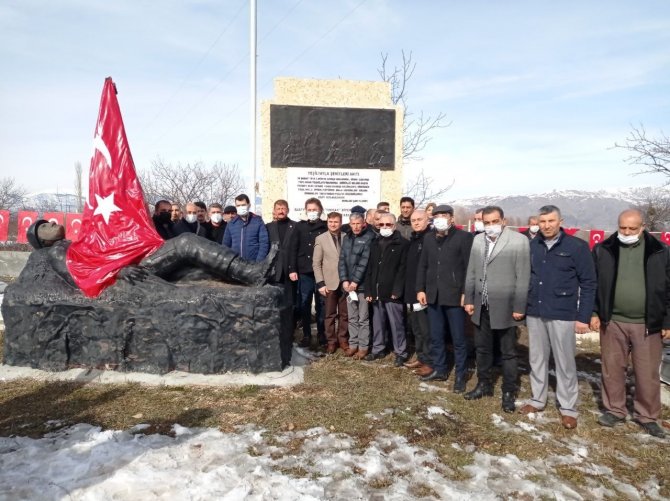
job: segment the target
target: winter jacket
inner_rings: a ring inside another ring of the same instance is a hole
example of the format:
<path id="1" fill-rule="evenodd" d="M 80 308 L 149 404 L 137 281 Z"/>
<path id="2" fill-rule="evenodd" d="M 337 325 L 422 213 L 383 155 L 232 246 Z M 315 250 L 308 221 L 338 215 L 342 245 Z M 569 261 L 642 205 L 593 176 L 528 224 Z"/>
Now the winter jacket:
<path id="1" fill-rule="evenodd" d="M 431 229 L 427 228 L 421 232 L 412 232 L 412 233 L 407 252 L 406 268 L 405 287 L 403 298 L 404 302 L 408 304 L 412 304 L 417 303 L 416 284 L 416 280 L 417 270 L 421 253 L 423 248 L 423 241 L 426 234 L 430 233 Z"/>
<path id="2" fill-rule="evenodd" d="M 231 249 L 244 259 L 250 261 L 262 261 L 267 256 L 270 246 L 267 230 L 261 217 L 250 212 L 245 222 L 240 216 L 235 216 L 227 225 L 224 233 L 223 244 Z"/>
<path id="3" fill-rule="evenodd" d="M 206 238 L 207 234 L 206 228 L 199 222 L 189 223 L 183 218 L 173 225 L 174 237 L 184 233 L 193 233 L 199 236 Z"/>
<path id="4" fill-rule="evenodd" d="M 433 305 L 456 306 L 461 306 L 461 297 L 464 293 L 465 277 L 472 245 L 473 237 L 470 233 L 452 226 L 448 231 L 445 237 L 441 238 L 433 231 L 424 236 L 424 243 L 417 270 L 416 283 L 416 292 L 422 292 L 426 293 L 428 303 Z"/>
<path id="5" fill-rule="evenodd" d="M 645 229 L 643 236 L 645 244 L 644 253 L 644 265 L 646 296 L 645 313 L 645 322 L 648 333 L 656 333 L 664 329 L 670 329 L 670 248 L 652 236 Z M 614 295 L 616 286 L 620 245 L 616 232 L 601 243 L 595 246 L 592 253 L 596 268 L 598 283 L 594 311 L 599 317 L 602 322 L 607 323 L 611 320 L 614 302 Z"/>
<path id="6" fill-rule="evenodd" d="M 314 245 L 316 237 L 327 231 L 327 223 L 319 219 L 314 222 L 304 221 L 298 222 L 295 226 L 290 244 L 289 259 L 289 273 L 308 274 L 313 274 L 313 266 L 312 262 L 313 258 Z"/>
<path id="7" fill-rule="evenodd" d="M 277 283 L 288 280 L 289 271 L 290 244 L 295 227 L 297 223 L 292 220 L 288 219 L 284 222 L 274 221 L 266 224 L 269 238 L 271 243 L 277 243 L 279 247 L 279 252 L 275 262 L 275 268 L 274 281 Z M 281 238 L 279 224 L 286 226 L 283 238 Z"/>
<path id="8" fill-rule="evenodd" d="M 568 235 L 561 229 L 558 240 L 549 250 L 546 246 L 544 236 L 540 234 L 530 241 L 531 265 L 531 274 L 526 315 L 552 320 L 577 321 L 588 324 L 592 314 L 597 286 L 595 268 L 587 243 L 581 239 Z"/>
<path id="9" fill-rule="evenodd" d="M 404 291 L 406 262 L 409 243 L 396 229 L 391 236 L 386 239 L 381 237 L 372 242 L 369 261 L 366 274 L 365 286 L 366 296 L 371 296 L 376 300 L 402 303 Z"/>
<path id="10" fill-rule="evenodd" d="M 406 240 L 410 240 L 413 232 L 411 225 L 411 219 L 409 218 L 406 219 L 400 216 L 397 221 L 396 228 L 400 233 L 402 237 L 406 239 Z"/>
<path id="11" fill-rule="evenodd" d="M 356 236 L 351 232 L 344 237 L 338 265 L 340 281 L 352 282 L 357 283 L 357 292 L 363 292 L 365 285 L 364 283 L 369 259 L 371 246 L 372 242 L 376 237 L 369 227 L 365 227 L 360 234 Z"/>

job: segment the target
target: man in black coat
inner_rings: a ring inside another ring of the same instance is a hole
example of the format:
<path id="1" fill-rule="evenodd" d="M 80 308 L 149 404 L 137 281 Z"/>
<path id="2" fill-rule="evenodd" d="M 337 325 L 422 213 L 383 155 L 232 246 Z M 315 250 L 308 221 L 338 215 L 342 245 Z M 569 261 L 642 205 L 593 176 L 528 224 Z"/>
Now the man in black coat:
<path id="1" fill-rule="evenodd" d="M 632 361 L 635 378 L 634 407 L 634 419 L 651 435 L 662 438 L 666 435 L 657 422 L 661 414 L 660 384 L 658 370 L 661 360 L 663 338 L 670 340 L 670 252 L 668 247 L 653 237 L 645 230 L 642 214 L 637 209 L 622 211 L 618 219 L 618 231 L 593 249 L 598 281 L 594 311 L 590 325 L 591 329 L 600 331 L 602 367 L 602 398 L 605 411 L 597 421 L 603 426 L 611 427 L 624 422 L 628 414 L 626 398 L 626 378 L 629 355 Z"/>
<path id="2" fill-rule="evenodd" d="M 219 244 L 222 244 L 226 226 L 227 223 L 223 220 L 223 208 L 221 204 L 217 203 L 211 203 L 208 210 L 210 220 L 200 224 L 206 228 L 206 238 Z"/>
<path id="3" fill-rule="evenodd" d="M 407 368 L 414 369 L 414 373 L 421 377 L 429 375 L 433 372 L 430 350 L 430 336 L 427 307 L 419 303 L 416 297 L 416 278 L 418 265 L 423 247 L 425 237 L 430 231 L 428 217 L 425 210 L 418 209 L 413 212 L 410 218 L 412 229 L 407 255 L 404 300 L 408 308 L 407 324 L 415 338 L 416 361 L 404 363 Z"/>
<path id="4" fill-rule="evenodd" d="M 320 344 L 325 346 L 327 342 L 325 335 L 324 314 L 324 306 L 322 296 L 317 292 L 312 260 L 315 240 L 317 236 L 327 231 L 327 225 L 321 218 L 323 208 L 319 198 L 310 198 L 305 203 L 305 209 L 307 216 L 307 221 L 301 221 L 296 224 L 290 244 L 289 259 L 289 279 L 298 283 L 300 306 L 300 312 L 302 320 L 303 337 L 299 346 L 309 348 L 311 344 L 311 310 L 312 302 L 315 302 L 316 317 L 318 340 Z"/>
<path id="5" fill-rule="evenodd" d="M 465 391 L 467 367 L 467 347 L 464 327 L 465 317 L 463 306 L 465 278 L 473 239 L 472 233 L 455 228 L 453 218 L 453 208 L 448 205 L 438 205 L 433 212 L 434 233 L 425 236 L 417 273 L 416 286 L 418 303 L 428 306 L 428 312 L 431 336 L 431 357 L 433 361 L 433 372 L 421 379 L 425 381 L 447 379 L 446 345 L 445 341 L 447 329 L 451 336 L 454 348 L 455 366 L 455 375 L 454 392 L 461 393 Z"/>
<path id="6" fill-rule="evenodd" d="M 284 302 L 281 317 L 280 346 L 282 363 L 284 367 L 290 364 L 291 357 L 294 325 L 294 308 L 297 289 L 297 284 L 289 278 L 289 246 L 297 223 L 288 218 L 289 208 L 287 200 L 278 199 L 273 205 L 274 221 L 266 224 L 271 245 L 278 245 L 279 251 L 275 265 L 274 273 L 269 282 L 284 289 Z"/>
<path id="7" fill-rule="evenodd" d="M 366 360 L 374 360 L 385 356 L 386 339 L 388 335 L 388 328 L 391 332 L 395 355 L 395 367 L 401 367 L 408 359 L 406 338 L 404 324 L 404 308 L 403 299 L 405 280 L 405 272 L 408 243 L 396 228 L 396 217 L 390 213 L 384 213 L 379 222 L 380 236 L 372 242 L 370 253 L 370 259 L 365 281 L 366 300 L 373 305 L 373 343 L 372 352 L 366 356 Z"/>
<path id="8" fill-rule="evenodd" d="M 174 231 L 173 224 L 171 220 L 171 205 L 169 201 L 165 200 L 160 200 L 155 204 L 155 208 L 152 220 L 159 235 L 165 240 L 167 240 L 176 236 Z"/>
<path id="9" fill-rule="evenodd" d="M 206 238 L 207 234 L 207 228 L 199 221 L 199 214 L 203 214 L 202 208 L 190 201 L 186 206 L 185 216 L 180 221 L 174 225 L 174 231 L 177 236 L 184 233 L 192 233 Z M 200 219 L 203 219 L 205 215 L 201 215 Z"/>

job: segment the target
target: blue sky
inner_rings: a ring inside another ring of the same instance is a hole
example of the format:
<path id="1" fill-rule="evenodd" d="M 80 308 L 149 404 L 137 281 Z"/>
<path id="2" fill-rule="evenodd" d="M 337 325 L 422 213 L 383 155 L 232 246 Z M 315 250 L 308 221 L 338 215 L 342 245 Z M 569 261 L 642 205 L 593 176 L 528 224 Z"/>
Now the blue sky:
<path id="1" fill-rule="evenodd" d="M 410 83 L 409 104 L 413 112 L 446 113 L 452 126 L 436 131 L 421 160 L 405 164 L 407 177 L 422 167 L 440 183 L 456 182 L 447 198 L 544 192 L 556 189 L 599 189 L 663 183 L 659 176 L 630 176 L 634 169 L 624 164 L 625 152 L 610 148 L 627 137 L 631 124 L 643 123 L 650 134 L 670 131 L 670 1 L 525 2 L 362 0 L 258 0 L 258 101 L 271 98 L 273 77 L 376 80 L 382 51 L 399 65 L 402 50 L 411 51 L 418 66 Z M 0 177 L 13 176 L 30 191 L 72 189 L 76 160 L 87 166 L 104 77 L 114 77 L 136 167 L 145 168 L 158 156 L 169 162 L 217 161 L 239 164 L 243 172 L 249 165 L 249 9 L 245 0 L 180 1 L 6 0 L 0 4 Z"/>

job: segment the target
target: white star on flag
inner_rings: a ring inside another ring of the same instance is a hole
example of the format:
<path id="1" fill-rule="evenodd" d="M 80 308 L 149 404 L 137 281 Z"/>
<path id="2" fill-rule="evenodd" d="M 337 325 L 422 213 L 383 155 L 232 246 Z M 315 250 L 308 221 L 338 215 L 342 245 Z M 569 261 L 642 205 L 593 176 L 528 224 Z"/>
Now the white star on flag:
<path id="1" fill-rule="evenodd" d="M 93 215 L 97 215 L 101 214 L 104 219 L 106 224 L 109 224 L 109 218 L 112 212 L 121 211 L 123 210 L 114 204 L 114 191 L 108 196 L 102 199 L 97 193 L 95 195 L 97 202 L 97 206 L 93 214 Z"/>

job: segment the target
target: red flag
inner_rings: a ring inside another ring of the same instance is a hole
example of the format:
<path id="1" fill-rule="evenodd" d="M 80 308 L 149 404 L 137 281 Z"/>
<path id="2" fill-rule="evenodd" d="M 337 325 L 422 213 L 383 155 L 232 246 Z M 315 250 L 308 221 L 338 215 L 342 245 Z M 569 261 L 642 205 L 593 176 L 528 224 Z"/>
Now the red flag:
<path id="1" fill-rule="evenodd" d="M 5 242 L 8 240 L 8 236 L 9 224 L 10 214 L 8 210 L 0 210 L 0 242 Z"/>
<path id="2" fill-rule="evenodd" d="M 579 228 L 563 228 L 566 234 L 573 236 L 579 231 Z"/>
<path id="3" fill-rule="evenodd" d="M 669 245 L 670 245 L 670 232 L 661 232 L 660 237 L 661 241 Z"/>
<path id="4" fill-rule="evenodd" d="M 527 227 L 519 227 L 518 230 L 519 233 L 522 233 L 526 232 L 529 228 Z"/>
<path id="5" fill-rule="evenodd" d="M 463 230 L 464 226 L 465 225 L 456 225 L 456 228 L 460 230 Z"/>
<path id="6" fill-rule="evenodd" d="M 42 218 L 50 222 L 52 221 L 58 223 L 56 224 L 63 225 L 64 223 L 64 217 L 63 213 L 59 212 L 44 212 Z"/>
<path id="7" fill-rule="evenodd" d="M 143 258 L 154 251 L 164 243 L 156 231 L 145 207 L 144 195 L 135 170 L 124 127 L 113 81 L 109 76 L 105 81 L 94 138 L 94 153 L 91 161 L 88 198 L 84 209 L 79 239 L 71 244 L 67 252 L 66 264 L 76 283 L 88 297 L 95 297 L 106 287 L 114 283 L 119 270 L 127 265 L 136 264 Z"/>
<path id="8" fill-rule="evenodd" d="M 26 232 L 32 223 L 38 219 L 38 213 L 34 211 L 19 211 L 18 217 L 17 243 L 27 243 L 27 239 Z"/>
<path id="9" fill-rule="evenodd" d="M 590 230 L 589 245 L 591 250 L 597 244 L 603 241 L 604 239 L 605 234 L 604 230 Z"/>
<path id="10" fill-rule="evenodd" d="M 66 239 L 73 241 L 77 240 L 81 226 L 82 220 L 82 213 L 67 213 L 66 216 Z"/>

